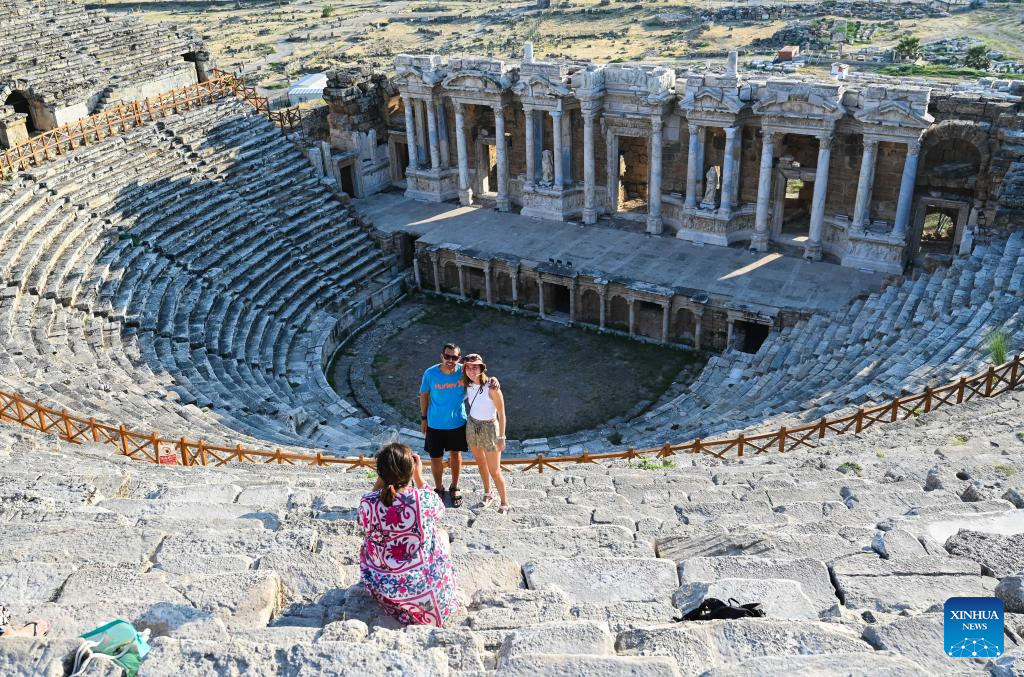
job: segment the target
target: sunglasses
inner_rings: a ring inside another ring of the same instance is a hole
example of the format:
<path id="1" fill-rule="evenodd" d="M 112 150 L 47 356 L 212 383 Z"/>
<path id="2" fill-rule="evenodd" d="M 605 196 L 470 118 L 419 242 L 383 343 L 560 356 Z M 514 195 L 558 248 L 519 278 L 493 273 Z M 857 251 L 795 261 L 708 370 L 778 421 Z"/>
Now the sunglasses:
<path id="1" fill-rule="evenodd" d="M 461 355 L 442 354 L 443 359 L 446 361 L 457 362 L 461 360 Z"/>

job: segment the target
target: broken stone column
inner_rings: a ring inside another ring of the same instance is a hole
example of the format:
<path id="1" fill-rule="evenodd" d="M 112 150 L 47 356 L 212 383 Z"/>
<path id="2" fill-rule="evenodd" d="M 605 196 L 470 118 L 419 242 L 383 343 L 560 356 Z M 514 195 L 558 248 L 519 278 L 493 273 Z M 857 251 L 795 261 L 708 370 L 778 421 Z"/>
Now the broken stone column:
<path id="1" fill-rule="evenodd" d="M 27 131 L 27 115 L 23 113 L 17 113 L 12 106 L 4 106 L 0 108 L 0 147 L 7 148 L 11 148 L 18 144 L 29 139 L 29 135 Z"/>

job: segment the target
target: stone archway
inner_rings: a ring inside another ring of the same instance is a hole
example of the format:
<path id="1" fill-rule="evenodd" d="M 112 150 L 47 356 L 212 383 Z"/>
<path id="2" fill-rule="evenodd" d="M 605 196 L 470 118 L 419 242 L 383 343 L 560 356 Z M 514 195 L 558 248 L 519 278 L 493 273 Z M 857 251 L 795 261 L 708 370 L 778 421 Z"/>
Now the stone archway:
<path id="1" fill-rule="evenodd" d="M 40 130 L 40 128 L 28 96 L 24 91 L 18 90 L 12 90 L 5 94 L 3 98 L 3 105 L 13 107 L 16 113 L 24 114 L 27 116 L 26 121 L 26 131 L 30 133 Z"/>
<path id="2" fill-rule="evenodd" d="M 607 327 L 624 331 L 629 331 L 629 310 L 628 303 L 624 297 L 616 295 L 611 297 L 609 304 L 609 310 L 606 322 Z"/>
<path id="3" fill-rule="evenodd" d="M 675 312 L 672 328 L 671 335 L 677 341 L 689 345 L 695 345 L 696 329 L 696 317 L 692 310 L 688 308 L 681 308 Z"/>
<path id="4" fill-rule="evenodd" d="M 990 134 L 975 124 L 960 120 L 943 122 L 927 130 L 922 138 L 921 165 L 916 178 L 916 193 L 951 199 L 984 200 L 990 189 L 989 167 L 991 159 Z"/>
<path id="5" fill-rule="evenodd" d="M 600 312 L 601 298 L 597 291 L 588 288 L 583 290 L 580 296 L 580 300 L 579 307 L 576 314 L 576 320 L 580 322 L 595 325 L 600 325 Z"/>

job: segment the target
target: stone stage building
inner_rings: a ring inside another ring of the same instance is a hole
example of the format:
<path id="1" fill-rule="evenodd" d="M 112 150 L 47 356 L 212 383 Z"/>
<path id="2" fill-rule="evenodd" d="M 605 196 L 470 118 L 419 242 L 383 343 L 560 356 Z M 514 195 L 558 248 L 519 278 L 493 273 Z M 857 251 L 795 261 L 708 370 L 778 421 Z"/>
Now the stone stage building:
<path id="1" fill-rule="evenodd" d="M 1024 167 L 1020 139 L 1024 120 L 1019 89 L 945 87 L 880 78 L 839 82 L 740 74 L 733 54 L 725 73 L 678 73 L 661 65 L 536 62 L 529 48 L 521 63 L 481 57 L 396 56 L 394 77 L 370 79 L 335 73 L 324 95 L 331 107 L 332 142 L 354 195 L 365 196 L 389 186 L 401 186 L 410 198 L 488 205 L 534 217 L 591 224 L 605 216 L 639 223 L 649 234 L 711 245 L 746 245 L 757 251 L 774 250 L 879 273 L 902 274 L 907 265 L 946 261 L 1007 225 L 1024 207 Z M 938 232 L 925 227 L 937 218 L 951 225 Z"/>

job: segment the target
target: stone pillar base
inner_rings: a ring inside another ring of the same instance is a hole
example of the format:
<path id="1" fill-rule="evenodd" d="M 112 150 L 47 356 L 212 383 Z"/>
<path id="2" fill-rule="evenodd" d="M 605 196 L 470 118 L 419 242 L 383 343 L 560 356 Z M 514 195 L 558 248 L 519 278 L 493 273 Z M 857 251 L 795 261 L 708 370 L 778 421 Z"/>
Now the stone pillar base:
<path id="1" fill-rule="evenodd" d="M 459 201 L 461 205 L 466 206 L 470 206 L 472 203 L 473 193 L 472 189 L 468 188 L 464 190 L 459 190 Z"/>
<path id="2" fill-rule="evenodd" d="M 654 235 L 660 235 L 663 231 L 663 220 L 661 216 L 652 216 L 648 215 L 646 222 L 647 232 Z"/>
<path id="3" fill-rule="evenodd" d="M 760 252 L 768 251 L 769 238 L 767 233 L 754 232 L 751 238 L 750 249 Z"/>
<path id="4" fill-rule="evenodd" d="M 822 260 L 822 246 L 820 242 L 809 242 L 805 245 L 804 258 L 809 260 L 818 261 Z"/>
<path id="5" fill-rule="evenodd" d="M 505 196 L 501 197 L 501 196 L 496 199 L 496 207 L 498 211 L 505 212 L 509 212 L 511 209 L 511 203 L 509 197 Z"/>
<path id="6" fill-rule="evenodd" d="M 728 219 L 732 216 L 732 211 L 731 207 L 719 207 L 718 214 L 719 218 L 724 219 Z"/>
<path id="7" fill-rule="evenodd" d="M 582 220 L 584 224 L 589 225 L 594 225 L 597 221 L 597 213 L 595 209 L 584 209 L 582 213 Z"/>

